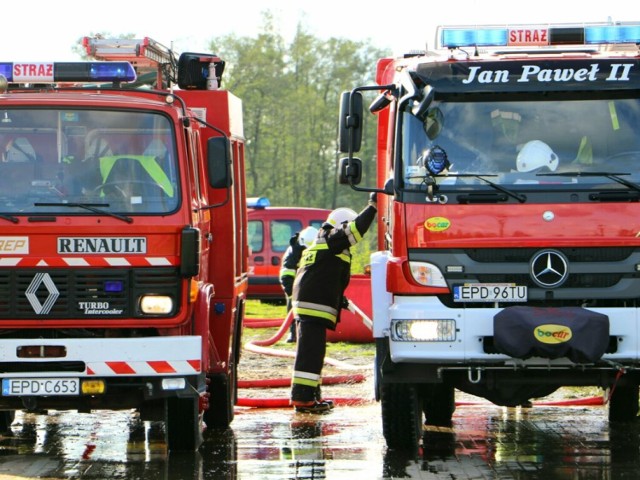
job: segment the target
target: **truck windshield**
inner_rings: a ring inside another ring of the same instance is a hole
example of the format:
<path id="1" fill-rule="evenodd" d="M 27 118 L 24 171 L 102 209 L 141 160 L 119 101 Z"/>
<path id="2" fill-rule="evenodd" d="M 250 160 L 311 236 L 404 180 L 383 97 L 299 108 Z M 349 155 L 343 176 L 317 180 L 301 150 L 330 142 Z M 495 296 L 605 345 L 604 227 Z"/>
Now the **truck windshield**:
<path id="1" fill-rule="evenodd" d="M 163 115 L 151 113 L 78 109 L 21 109 L 4 109 L 0 113 L 0 213 L 7 215 L 34 214 L 96 214 L 81 205 L 89 204 L 111 213 L 140 214 L 164 214 L 175 210 L 178 205 L 178 172 L 176 160 L 175 136 L 169 120 Z M 76 204 L 72 208 L 60 204 Z"/>
<path id="2" fill-rule="evenodd" d="M 443 189 L 474 188 L 490 189 L 486 182 L 472 174 L 486 176 L 495 184 L 519 191 L 586 188 L 621 188 L 619 183 L 595 173 L 602 172 L 617 174 L 634 183 L 640 182 L 640 100 L 627 98 L 595 98 L 592 91 L 591 96 L 569 99 L 565 97 L 534 99 L 529 95 L 525 101 L 512 94 L 504 101 L 494 96 L 492 102 L 478 96 L 462 99 L 435 101 L 421 120 L 409 112 L 403 114 L 401 166 L 405 188 L 424 189 L 425 160 L 430 150 L 437 145 L 444 150 L 450 163 L 449 176 L 442 176 L 436 179 Z M 572 171 L 574 175 L 561 175 Z"/>

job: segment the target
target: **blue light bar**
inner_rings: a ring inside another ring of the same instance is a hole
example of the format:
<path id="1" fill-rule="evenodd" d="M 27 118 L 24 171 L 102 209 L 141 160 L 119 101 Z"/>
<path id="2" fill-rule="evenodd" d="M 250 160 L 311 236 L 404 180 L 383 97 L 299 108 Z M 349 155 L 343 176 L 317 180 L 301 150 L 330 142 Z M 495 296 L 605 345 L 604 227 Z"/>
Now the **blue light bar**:
<path id="1" fill-rule="evenodd" d="M 247 198 L 247 207 L 250 208 L 264 208 L 270 206 L 270 202 L 268 198 L 264 197 L 249 197 L 251 198 Z"/>
<path id="2" fill-rule="evenodd" d="M 585 27 L 585 44 L 603 44 L 640 43 L 640 25 L 612 25 L 608 26 L 601 26 Z"/>
<path id="3" fill-rule="evenodd" d="M 506 28 L 486 29 L 472 29 L 443 29 L 441 33 L 441 46 L 448 48 L 453 48 L 471 46 L 507 46 L 508 31 Z"/>
<path id="4" fill-rule="evenodd" d="M 136 80 L 136 73 L 132 65 L 128 62 L 2 62 L 0 66 L 0 73 L 11 83 L 46 83 L 69 82 L 132 82 Z"/>
<path id="5" fill-rule="evenodd" d="M 636 22 L 619 24 L 565 24 L 561 26 L 519 25 L 500 27 L 495 26 L 481 27 L 466 26 L 439 27 L 440 46 L 446 48 L 479 47 L 502 47 L 509 46 L 530 47 L 554 45 L 595 45 L 618 44 L 640 44 L 640 23 Z"/>
<path id="6" fill-rule="evenodd" d="M 8 63 L 0 63 L 0 75 L 4 76 L 9 82 L 11 80 L 9 80 L 12 76 L 12 65 L 14 64 Z"/>

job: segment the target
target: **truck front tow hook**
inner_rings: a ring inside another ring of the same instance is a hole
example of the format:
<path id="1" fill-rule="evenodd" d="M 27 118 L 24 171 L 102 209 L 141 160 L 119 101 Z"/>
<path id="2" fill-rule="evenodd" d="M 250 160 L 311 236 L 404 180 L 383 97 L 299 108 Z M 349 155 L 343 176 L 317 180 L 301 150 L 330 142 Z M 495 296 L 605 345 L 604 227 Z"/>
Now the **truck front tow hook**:
<path id="1" fill-rule="evenodd" d="M 471 366 L 468 370 L 468 379 L 470 383 L 476 384 L 480 382 L 482 377 L 482 369 L 478 368 L 472 368 Z"/>

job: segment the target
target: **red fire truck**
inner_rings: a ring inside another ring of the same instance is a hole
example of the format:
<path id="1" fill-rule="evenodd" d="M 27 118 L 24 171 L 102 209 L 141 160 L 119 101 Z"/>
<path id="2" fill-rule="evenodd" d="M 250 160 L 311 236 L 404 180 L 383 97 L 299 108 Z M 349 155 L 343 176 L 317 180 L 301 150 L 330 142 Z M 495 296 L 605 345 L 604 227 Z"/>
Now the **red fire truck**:
<path id="1" fill-rule="evenodd" d="M 98 409 L 137 409 L 144 420 L 164 421 L 170 450 L 193 450 L 201 444 L 203 424 L 224 428 L 232 421 L 236 396 L 236 370 L 240 352 L 242 319 L 248 281 L 243 129 L 240 99 L 219 87 L 225 62 L 213 54 L 184 53 L 179 56 L 151 39 L 115 40 L 84 38 L 87 53 L 96 61 L 53 63 L 0 63 L 0 223 L 0 377 L 2 384 L 0 427 L 7 431 L 17 410 L 44 412 L 48 409 L 70 409 L 86 412 Z"/>
<path id="2" fill-rule="evenodd" d="M 563 386 L 598 386 L 607 392 L 610 421 L 630 421 L 637 417 L 640 356 L 640 44 L 640 23 L 604 23 L 600 24 L 467 27 L 440 27 L 434 51 L 378 60 L 376 85 L 360 86 L 342 95 L 340 117 L 340 150 L 349 155 L 340 162 L 340 181 L 363 191 L 379 190 L 379 251 L 372 256 L 373 332 L 376 343 L 376 395 L 381 404 L 384 436 L 389 447 L 415 447 L 419 441 L 422 423 L 450 426 L 456 389 L 508 406 L 528 405 L 531 399 L 546 396 Z M 375 188 L 359 186 L 363 161 L 353 156 L 361 147 L 364 91 L 378 94 L 368 108 L 377 118 L 377 184 Z"/>

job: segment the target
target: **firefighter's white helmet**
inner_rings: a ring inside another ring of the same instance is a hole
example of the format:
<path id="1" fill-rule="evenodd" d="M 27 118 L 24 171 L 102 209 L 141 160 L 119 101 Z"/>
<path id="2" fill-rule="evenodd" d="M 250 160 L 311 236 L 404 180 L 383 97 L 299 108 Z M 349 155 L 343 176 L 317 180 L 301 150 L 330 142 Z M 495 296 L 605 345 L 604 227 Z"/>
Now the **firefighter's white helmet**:
<path id="1" fill-rule="evenodd" d="M 559 161 L 558 157 L 547 144 L 539 140 L 533 140 L 526 143 L 517 155 L 516 164 L 518 172 L 529 172 L 543 168 L 547 168 L 551 171 L 555 171 L 558 167 Z"/>
<path id="2" fill-rule="evenodd" d="M 317 235 L 318 229 L 314 227 L 310 226 L 305 228 L 300 232 L 298 240 L 300 245 L 306 247 L 310 247 L 313 243 Z"/>
<path id="3" fill-rule="evenodd" d="M 326 222 L 334 227 L 340 226 L 344 223 L 353 221 L 357 217 L 357 213 L 353 210 L 348 208 L 341 207 L 334 210 L 329 214 Z"/>

